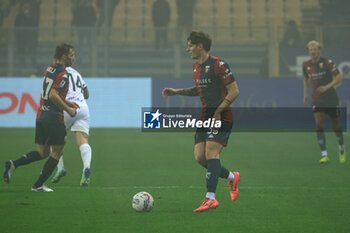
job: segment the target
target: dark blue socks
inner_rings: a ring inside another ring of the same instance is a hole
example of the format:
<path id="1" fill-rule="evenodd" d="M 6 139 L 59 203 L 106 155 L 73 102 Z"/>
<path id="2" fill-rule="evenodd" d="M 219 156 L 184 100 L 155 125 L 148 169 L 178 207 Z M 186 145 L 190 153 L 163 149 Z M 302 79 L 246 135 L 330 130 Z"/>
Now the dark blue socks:
<path id="1" fill-rule="evenodd" d="M 20 166 L 28 164 L 42 159 L 38 151 L 32 151 L 22 156 L 18 159 L 14 161 L 13 162 L 13 163 L 15 167 L 16 168 Z"/>
<path id="2" fill-rule="evenodd" d="M 38 179 L 34 185 L 34 187 L 41 187 L 43 184 L 50 176 L 56 167 L 59 161 L 50 156 L 49 158 L 44 165 L 43 169 Z"/>
<path id="3" fill-rule="evenodd" d="M 215 194 L 218 181 L 221 171 L 221 164 L 219 159 L 209 159 L 208 161 L 207 159 L 208 167 L 206 177 L 207 188 L 207 192 L 211 192 Z"/>
<path id="4" fill-rule="evenodd" d="M 221 166 L 220 174 L 220 178 L 228 179 L 227 178 L 229 177 L 230 171 L 225 168 L 226 167 Z"/>
<path id="5" fill-rule="evenodd" d="M 222 178 L 227 179 L 229 175 L 230 171 L 228 170 L 223 166 L 221 166 L 220 174 L 219 177 Z M 208 165 L 206 163 L 205 165 L 199 164 L 201 165 L 206 169 L 208 169 Z"/>
<path id="6" fill-rule="evenodd" d="M 335 133 L 338 140 L 338 142 L 340 146 L 344 145 L 343 134 L 342 129 L 340 128 L 337 130 L 335 130 Z"/>
<path id="7" fill-rule="evenodd" d="M 317 130 L 317 137 L 318 143 L 320 147 L 321 151 L 325 151 L 326 149 L 326 140 L 325 135 L 323 130 Z"/>

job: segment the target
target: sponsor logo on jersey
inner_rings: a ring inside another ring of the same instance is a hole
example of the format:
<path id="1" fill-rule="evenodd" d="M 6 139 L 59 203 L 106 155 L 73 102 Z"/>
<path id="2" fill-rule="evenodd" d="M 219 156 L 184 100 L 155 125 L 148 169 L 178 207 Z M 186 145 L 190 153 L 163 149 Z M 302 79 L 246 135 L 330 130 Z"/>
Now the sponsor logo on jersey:
<path id="1" fill-rule="evenodd" d="M 315 80 L 324 78 L 326 74 L 326 73 L 324 70 L 323 72 L 313 73 L 311 74 L 311 78 Z"/>
<path id="2" fill-rule="evenodd" d="M 43 111 L 50 111 L 50 106 L 42 106 L 41 109 Z"/>
<path id="3" fill-rule="evenodd" d="M 207 84 L 212 83 L 212 80 L 208 78 L 203 78 L 205 79 L 199 79 L 195 80 L 196 83 L 201 84 Z"/>
<path id="4" fill-rule="evenodd" d="M 208 86 L 208 84 L 211 84 L 212 82 L 212 80 L 208 78 L 202 78 L 204 79 L 199 79 L 195 80 L 196 83 L 199 87 L 204 88 Z"/>

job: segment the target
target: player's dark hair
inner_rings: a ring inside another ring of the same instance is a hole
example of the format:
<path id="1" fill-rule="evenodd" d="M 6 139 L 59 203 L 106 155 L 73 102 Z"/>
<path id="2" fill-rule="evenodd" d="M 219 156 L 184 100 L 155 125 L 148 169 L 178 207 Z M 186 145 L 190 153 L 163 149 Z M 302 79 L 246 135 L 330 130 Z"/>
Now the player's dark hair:
<path id="1" fill-rule="evenodd" d="M 54 59 L 61 59 L 63 55 L 67 55 L 69 54 L 69 50 L 74 48 L 73 46 L 65 43 L 63 43 L 57 46 L 56 47 L 55 53 L 54 55 Z"/>
<path id="2" fill-rule="evenodd" d="M 202 44 L 203 48 L 208 52 L 209 51 L 211 47 L 211 43 L 212 41 L 209 35 L 203 32 L 192 31 L 187 39 L 188 42 L 189 40 L 192 44 L 199 45 L 197 44 Z"/>

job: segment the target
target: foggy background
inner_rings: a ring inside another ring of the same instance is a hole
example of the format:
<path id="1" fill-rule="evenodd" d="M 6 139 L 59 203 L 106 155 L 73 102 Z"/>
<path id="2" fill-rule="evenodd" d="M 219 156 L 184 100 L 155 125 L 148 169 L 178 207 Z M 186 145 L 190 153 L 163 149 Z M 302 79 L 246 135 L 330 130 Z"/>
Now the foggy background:
<path id="1" fill-rule="evenodd" d="M 213 40 L 211 54 L 222 58 L 228 62 L 235 76 L 243 78 L 301 77 L 301 65 L 300 56 L 307 56 L 305 45 L 310 40 L 315 39 L 321 42 L 324 46 L 323 54 L 334 58 L 338 65 L 344 61 L 341 71 L 346 78 L 349 76 L 349 63 L 350 31 L 349 1 L 342 0 L 167 0 L 10 0 L 0 0 L 0 76 L 21 77 L 36 76 L 41 77 L 45 69 L 52 61 L 55 45 L 64 42 L 71 43 L 75 48 L 77 57 L 74 67 L 78 69 L 84 77 L 139 77 L 191 79 L 193 62 L 186 52 L 186 38 L 191 30 L 201 30 L 209 33 Z M 343 54 L 337 57 L 337 51 Z M 324 53 L 328 49 L 328 54 Z"/>

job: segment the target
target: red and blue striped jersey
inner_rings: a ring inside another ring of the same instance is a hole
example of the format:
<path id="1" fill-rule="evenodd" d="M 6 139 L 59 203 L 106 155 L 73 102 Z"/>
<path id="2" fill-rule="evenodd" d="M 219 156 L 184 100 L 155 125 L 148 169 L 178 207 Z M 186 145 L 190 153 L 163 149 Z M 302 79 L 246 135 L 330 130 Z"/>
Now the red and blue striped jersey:
<path id="1" fill-rule="evenodd" d="M 52 64 L 47 68 L 44 76 L 42 90 L 41 94 L 40 105 L 37 115 L 36 121 L 51 122 L 61 123 L 64 124 L 63 114 L 63 110 L 58 108 L 49 98 L 50 93 L 53 88 L 58 91 L 60 97 L 65 100 L 68 91 L 69 83 L 67 72 L 64 67 L 60 64 Z"/>
<path id="2" fill-rule="evenodd" d="M 321 94 L 317 89 L 319 86 L 323 86 L 328 84 L 333 80 L 333 76 L 337 75 L 340 71 L 335 66 L 333 61 L 322 56 L 317 63 L 312 63 L 311 59 L 303 63 L 303 71 L 305 79 L 311 79 L 312 91 L 312 101 L 315 102 L 337 102 L 338 98 L 337 94 L 334 88 L 330 88 L 325 92 Z"/>
<path id="3" fill-rule="evenodd" d="M 212 118 L 214 113 L 217 108 L 223 101 L 227 94 L 227 90 L 225 86 L 235 81 L 235 79 L 227 63 L 219 58 L 213 56 L 209 56 L 207 60 L 203 64 L 199 64 L 197 61 L 193 66 L 193 76 L 203 107 L 202 116 L 202 120 L 205 120 L 209 118 Z M 227 122 L 233 122 L 233 116 L 230 107 L 226 107 L 222 112 L 221 119 Z"/>

